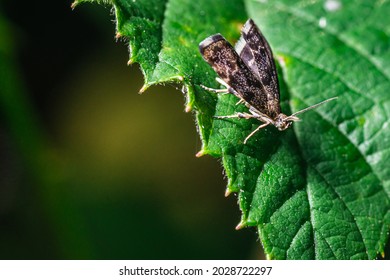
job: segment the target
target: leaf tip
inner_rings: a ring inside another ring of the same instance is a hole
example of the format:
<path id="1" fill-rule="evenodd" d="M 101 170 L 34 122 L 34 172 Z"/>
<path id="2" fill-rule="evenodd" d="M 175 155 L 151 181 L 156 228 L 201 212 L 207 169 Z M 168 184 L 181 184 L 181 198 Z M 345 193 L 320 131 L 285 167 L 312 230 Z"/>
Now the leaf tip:
<path id="1" fill-rule="evenodd" d="M 228 197 L 232 192 L 233 191 L 229 188 L 227 188 L 225 192 L 225 197 Z"/>
<path id="2" fill-rule="evenodd" d="M 245 227 L 246 226 L 245 222 L 241 221 L 240 222 L 235 228 L 237 230 L 239 230 Z"/>
<path id="3" fill-rule="evenodd" d="M 199 151 L 198 154 L 197 152 L 195 156 L 198 158 L 203 156 L 205 154 L 204 150 Z"/>
<path id="4" fill-rule="evenodd" d="M 150 86 L 146 84 L 145 83 L 139 91 L 139 94 L 141 94 L 145 92 L 149 87 Z"/>
<path id="5" fill-rule="evenodd" d="M 77 1 L 74 1 L 71 5 L 71 9 L 74 10 L 79 3 L 79 1 L 75 0 Z"/>
<path id="6" fill-rule="evenodd" d="M 193 108 L 192 105 L 193 104 L 187 104 L 185 107 L 185 112 L 187 113 L 191 112 Z"/>
<path id="7" fill-rule="evenodd" d="M 127 63 L 128 66 L 132 65 L 134 62 L 135 61 L 131 58 L 130 58 Z"/>
<path id="8" fill-rule="evenodd" d="M 183 82 L 184 81 L 184 77 L 181 75 L 175 75 L 177 76 L 173 76 L 168 80 L 173 81 Z"/>

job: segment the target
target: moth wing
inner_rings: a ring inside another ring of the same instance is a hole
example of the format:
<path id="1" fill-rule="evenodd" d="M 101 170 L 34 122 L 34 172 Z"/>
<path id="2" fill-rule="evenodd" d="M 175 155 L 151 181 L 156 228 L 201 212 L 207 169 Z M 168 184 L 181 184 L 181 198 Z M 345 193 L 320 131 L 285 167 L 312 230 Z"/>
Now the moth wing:
<path id="1" fill-rule="evenodd" d="M 217 34 L 207 38 L 200 43 L 199 48 L 200 52 L 204 59 L 215 71 L 218 75 L 229 87 L 229 92 L 234 94 L 262 113 L 268 115 L 268 102 L 267 95 L 263 86 L 260 81 L 242 60 L 233 47 L 222 35 Z"/>
<path id="2" fill-rule="evenodd" d="M 280 93 L 277 73 L 273 56 L 272 51 L 267 41 L 252 19 L 248 19 L 243 28 L 241 37 L 235 47 L 236 50 L 242 60 L 252 72 L 261 82 L 266 93 L 267 103 L 267 109 L 269 113 L 269 116 L 274 117 L 280 113 Z"/>

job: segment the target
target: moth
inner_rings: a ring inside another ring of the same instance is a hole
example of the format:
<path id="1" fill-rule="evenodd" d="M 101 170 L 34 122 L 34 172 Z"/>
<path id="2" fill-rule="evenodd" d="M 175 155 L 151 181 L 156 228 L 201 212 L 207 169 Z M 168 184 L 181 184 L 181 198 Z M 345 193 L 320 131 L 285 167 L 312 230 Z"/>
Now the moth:
<path id="1" fill-rule="evenodd" d="M 202 85 L 203 88 L 211 92 L 220 93 L 228 93 L 233 94 L 241 100 L 236 104 L 243 103 L 249 108 L 249 113 L 243 113 L 239 112 L 233 115 L 227 116 L 216 116 L 215 118 L 221 119 L 232 118 L 243 118 L 247 119 L 254 118 L 263 123 L 249 134 L 244 140 L 244 144 L 257 132 L 261 129 L 271 124 L 275 126 L 278 130 L 282 131 L 290 127 L 293 122 L 301 120 L 296 116 L 337 98 L 333 97 L 294 113 L 289 116 L 281 113 L 280 102 L 280 91 L 277 73 L 271 49 L 266 39 L 261 32 L 252 19 L 248 19 L 241 32 L 241 36 L 234 48 L 222 35 L 218 33 L 207 38 L 199 44 L 199 50 L 204 59 L 215 71 L 220 76 L 216 78 L 217 82 L 226 87 L 222 89 L 213 89 Z"/>

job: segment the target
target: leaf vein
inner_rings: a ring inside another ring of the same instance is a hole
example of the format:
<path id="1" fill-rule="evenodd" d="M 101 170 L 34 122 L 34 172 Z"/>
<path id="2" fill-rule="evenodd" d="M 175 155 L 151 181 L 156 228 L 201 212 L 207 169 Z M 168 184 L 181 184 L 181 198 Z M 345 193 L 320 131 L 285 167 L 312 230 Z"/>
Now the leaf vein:
<path id="1" fill-rule="evenodd" d="M 383 69 L 379 68 L 381 67 L 365 53 L 360 50 L 354 46 L 354 44 L 348 40 L 345 36 L 339 36 L 336 31 L 334 31 L 329 28 L 325 28 L 321 30 L 323 30 L 328 34 L 336 38 L 346 46 L 350 49 L 354 51 L 367 60 L 370 64 L 374 66 L 382 76 L 388 80 L 390 80 L 390 76 L 386 74 Z M 283 11 L 303 20 L 307 22 L 317 24 L 317 19 L 314 19 L 310 14 L 306 13 L 302 10 L 297 11 L 297 10 L 292 8 L 289 6 L 284 5 L 278 2 L 276 6 L 278 8 L 282 11 Z M 361 22 L 365 22 L 363 19 Z"/>
<path id="2" fill-rule="evenodd" d="M 328 186 L 332 189 L 335 195 L 339 198 L 340 202 L 344 205 L 346 209 L 352 217 L 356 217 L 355 216 L 344 199 L 342 197 L 337 191 L 335 187 L 328 182 L 327 180 L 316 167 L 317 166 L 311 165 L 312 169 L 313 168 L 326 184 Z M 353 221 L 350 222 L 355 224 L 362 240 L 362 242 L 365 248 L 365 252 L 367 256 L 368 259 L 369 257 L 369 255 L 367 247 L 364 241 L 363 233 L 359 226 L 359 225 L 356 220 L 355 218 Z M 314 225 L 313 228 L 314 230 Z"/>
<path id="3" fill-rule="evenodd" d="M 314 111 L 314 113 L 318 114 L 321 119 L 325 122 L 326 122 L 332 126 L 337 129 L 338 132 L 348 139 L 350 143 L 352 143 L 364 160 L 368 163 L 369 163 L 369 161 L 364 153 L 361 149 L 358 144 L 353 141 L 348 134 L 344 133 L 339 127 L 339 126 L 332 123 L 327 120 L 322 114 L 317 111 Z M 379 181 L 381 181 L 379 177 L 380 177 L 374 170 L 370 164 L 368 164 L 368 165 L 373 173 Z M 291 55 L 291 56 L 308 64 L 313 66 L 314 67 L 310 62 L 307 62 L 303 60 L 300 58 L 296 57 L 293 55 Z M 310 106 L 304 100 L 298 97 L 297 98 L 301 100 L 301 102 L 307 106 Z M 326 70 L 322 70 L 325 72 L 326 72 Z"/>

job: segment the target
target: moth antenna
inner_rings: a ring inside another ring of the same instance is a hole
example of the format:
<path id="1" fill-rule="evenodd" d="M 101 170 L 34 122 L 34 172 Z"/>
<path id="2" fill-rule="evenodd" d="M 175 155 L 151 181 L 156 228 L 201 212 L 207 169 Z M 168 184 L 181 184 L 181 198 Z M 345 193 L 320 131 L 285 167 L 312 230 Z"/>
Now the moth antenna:
<path id="1" fill-rule="evenodd" d="M 321 105 L 330 101 L 339 98 L 337 97 L 334 97 L 327 99 L 323 101 L 311 106 L 296 112 L 291 115 L 291 117 L 293 117 L 297 115 L 313 109 Z"/>

